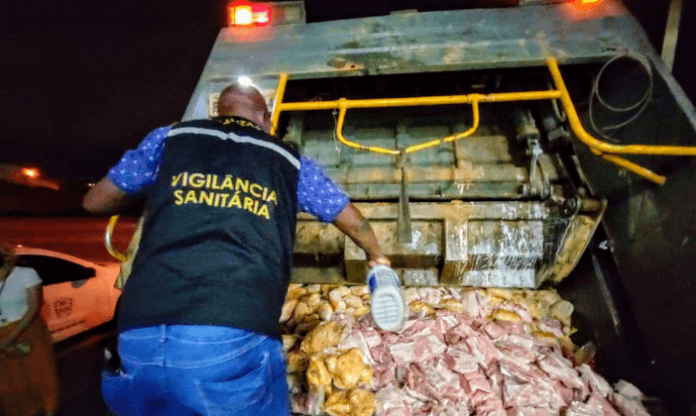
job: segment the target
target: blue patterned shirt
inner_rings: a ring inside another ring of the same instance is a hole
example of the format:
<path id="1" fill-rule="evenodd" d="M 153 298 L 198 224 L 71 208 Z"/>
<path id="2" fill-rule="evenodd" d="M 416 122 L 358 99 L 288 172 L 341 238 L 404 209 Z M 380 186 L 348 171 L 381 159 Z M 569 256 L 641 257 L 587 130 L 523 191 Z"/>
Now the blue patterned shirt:
<path id="1" fill-rule="evenodd" d="M 167 137 L 171 127 L 161 127 L 150 132 L 136 149 L 127 151 L 118 163 L 107 173 L 107 178 L 122 191 L 132 195 L 140 193 L 155 182 Z M 298 209 L 316 216 L 323 222 L 332 222 L 336 217 L 349 203 L 349 197 L 329 178 L 318 164 L 309 158 L 302 155 L 297 190 Z"/>

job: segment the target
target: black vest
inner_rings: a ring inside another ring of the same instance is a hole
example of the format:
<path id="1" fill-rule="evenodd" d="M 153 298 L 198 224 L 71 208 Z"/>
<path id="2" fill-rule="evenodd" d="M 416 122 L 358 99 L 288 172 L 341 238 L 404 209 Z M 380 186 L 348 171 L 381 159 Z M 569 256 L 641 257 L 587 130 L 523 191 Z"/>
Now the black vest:
<path id="1" fill-rule="evenodd" d="M 213 325 L 240 328 L 279 338 L 278 322 L 290 277 L 296 220 L 297 202 L 296 194 L 300 163 L 298 153 L 284 144 L 276 142 L 252 123 L 240 118 L 227 117 L 213 120 L 201 120 L 179 123 L 172 128 L 166 143 L 156 182 L 149 192 L 149 209 L 138 253 L 133 265 L 133 271 L 124 289 L 119 316 L 119 331 L 159 325 Z"/>

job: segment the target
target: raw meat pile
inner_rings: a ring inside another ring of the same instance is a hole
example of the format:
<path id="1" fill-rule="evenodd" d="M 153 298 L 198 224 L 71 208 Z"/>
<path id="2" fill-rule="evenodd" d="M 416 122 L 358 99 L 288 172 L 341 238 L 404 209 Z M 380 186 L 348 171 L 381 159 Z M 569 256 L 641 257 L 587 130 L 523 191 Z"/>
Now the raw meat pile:
<path id="1" fill-rule="evenodd" d="M 397 332 L 383 331 L 375 327 L 369 314 L 369 291 L 365 286 L 345 287 L 310 285 L 291 285 L 281 320 L 285 333 L 284 344 L 288 360 L 288 378 L 295 413 L 341 416 L 415 416 L 496 415 L 503 416 L 549 415 L 583 416 L 649 415 L 641 404 L 642 394 L 627 382 L 616 383 L 615 390 L 585 362 L 591 357 L 586 348 L 579 349 L 570 341 L 572 304 L 561 299 L 555 291 L 504 290 L 498 289 L 409 288 L 404 291 L 409 310 L 408 318 Z"/>

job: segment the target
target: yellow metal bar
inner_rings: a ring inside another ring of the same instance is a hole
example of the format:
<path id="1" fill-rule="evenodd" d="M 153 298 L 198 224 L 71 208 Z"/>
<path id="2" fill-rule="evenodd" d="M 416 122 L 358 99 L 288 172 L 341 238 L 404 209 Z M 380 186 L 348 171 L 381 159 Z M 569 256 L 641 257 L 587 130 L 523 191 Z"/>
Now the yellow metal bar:
<path id="1" fill-rule="evenodd" d="M 115 249 L 112 244 L 112 238 L 115 227 L 118 220 L 120 217 L 116 215 L 111 217 L 108 223 L 105 235 L 105 243 L 107 250 L 113 257 L 122 262 L 126 261 L 127 259 L 126 257 Z"/>
<path id="2" fill-rule="evenodd" d="M 276 92 L 273 111 L 271 121 L 271 129 L 270 134 L 274 135 L 276 132 L 281 110 L 281 107 L 287 83 L 288 77 L 287 73 L 282 72 L 284 73 L 280 73 L 278 86 Z"/>
<path id="3" fill-rule="evenodd" d="M 595 149 L 592 149 L 593 153 L 598 155 L 604 159 L 634 173 L 660 185 L 664 185 L 666 181 L 666 177 L 655 173 L 648 169 L 615 155 L 607 154 L 603 154 Z"/>
<path id="4" fill-rule="evenodd" d="M 379 108 L 398 107 L 444 105 L 469 104 L 475 101 L 480 102 L 500 102 L 557 99 L 561 97 L 560 91 L 549 90 L 551 91 L 539 91 L 508 93 L 483 94 L 475 94 L 451 96 L 418 97 L 406 98 L 352 100 L 342 99 L 334 101 L 314 102 L 301 102 L 276 104 L 276 109 L 283 111 L 301 111 L 338 109 L 343 106 L 348 109 L 355 108 Z"/>
<path id="5" fill-rule="evenodd" d="M 389 149 L 375 146 L 365 146 L 358 143 L 347 140 L 343 135 L 342 131 L 346 112 L 347 108 L 342 101 L 341 103 L 336 128 L 336 135 L 339 141 L 347 146 L 357 149 L 366 150 L 376 153 L 391 155 L 399 155 L 401 151 L 397 150 Z"/>
<path id="6" fill-rule="evenodd" d="M 465 132 L 453 135 L 440 139 L 434 140 L 420 144 L 410 146 L 403 150 L 406 153 L 411 153 L 422 150 L 428 148 L 436 146 L 449 142 L 453 142 L 471 135 L 476 131 L 479 125 L 479 107 L 477 101 L 472 101 L 473 120 L 473 124 L 471 128 Z"/>
<path id="7" fill-rule="evenodd" d="M 561 94 L 560 99 L 568 116 L 569 122 L 574 133 L 580 140 L 592 148 L 599 150 L 601 153 L 626 154 L 663 155 L 676 156 L 696 156 L 696 147 L 680 146 L 637 145 L 615 145 L 599 140 L 595 138 L 585 131 L 580 121 L 562 77 L 555 58 L 548 58 L 547 63 L 556 87 Z"/>

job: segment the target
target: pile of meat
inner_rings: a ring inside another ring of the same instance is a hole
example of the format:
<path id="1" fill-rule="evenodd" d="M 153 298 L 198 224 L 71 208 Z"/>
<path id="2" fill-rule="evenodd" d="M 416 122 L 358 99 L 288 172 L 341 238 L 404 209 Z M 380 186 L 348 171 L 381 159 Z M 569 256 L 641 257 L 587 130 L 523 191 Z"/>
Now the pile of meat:
<path id="1" fill-rule="evenodd" d="M 288 379 L 292 395 L 293 411 L 305 414 L 328 414 L 334 416 L 406 416 L 425 415 L 440 416 L 481 415 L 512 416 L 545 415 L 588 416 L 649 415 L 641 404 L 642 394 L 627 382 L 618 382 L 614 389 L 590 368 L 591 348 L 578 348 L 570 341 L 572 304 L 561 299 L 555 291 L 504 290 L 498 289 L 408 288 L 404 293 L 409 310 L 407 319 L 398 331 L 383 331 L 375 327 L 369 313 L 369 291 L 365 286 L 345 287 L 310 285 L 291 285 L 281 320 L 284 330 L 284 345 L 288 361 Z"/>

